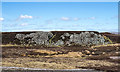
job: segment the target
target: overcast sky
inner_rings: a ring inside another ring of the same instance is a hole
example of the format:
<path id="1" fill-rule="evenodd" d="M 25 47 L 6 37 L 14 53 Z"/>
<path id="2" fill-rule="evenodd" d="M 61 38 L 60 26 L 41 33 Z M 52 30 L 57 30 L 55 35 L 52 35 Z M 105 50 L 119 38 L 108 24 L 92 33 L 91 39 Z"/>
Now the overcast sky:
<path id="1" fill-rule="evenodd" d="M 3 2 L 2 5 L 2 16 L 0 19 L 1 22 L 2 20 L 2 30 L 3 32 L 18 31 L 30 31 L 34 30 L 46 31 L 57 30 L 82 31 L 92 31 L 109 32 L 117 32 L 118 30 L 118 2 Z"/>

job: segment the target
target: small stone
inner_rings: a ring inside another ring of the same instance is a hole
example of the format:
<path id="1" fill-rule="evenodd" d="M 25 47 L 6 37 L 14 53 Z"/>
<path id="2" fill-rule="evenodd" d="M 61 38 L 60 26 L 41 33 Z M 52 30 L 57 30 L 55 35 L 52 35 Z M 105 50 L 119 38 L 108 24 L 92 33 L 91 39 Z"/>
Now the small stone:
<path id="1" fill-rule="evenodd" d="M 86 54 L 90 54 L 90 51 L 86 50 L 85 49 Z"/>
<path id="2" fill-rule="evenodd" d="M 91 56 L 93 55 L 88 55 Z"/>
<path id="3" fill-rule="evenodd" d="M 119 49 L 119 47 L 115 47 L 118 49 Z"/>
<path id="4" fill-rule="evenodd" d="M 120 52 L 116 52 L 114 53 L 119 54 Z"/>
<path id="5" fill-rule="evenodd" d="M 83 55 L 82 52 L 79 52 L 80 55 Z"/>
<path id="6" fill-rule="evenodd" d="M 105 54 L 105 52 L 101 53 L 104 54 Z"/>
<path id="7" fill-rule="evenodd" d="M 96 53 L 92 52 L 93 55 Z"/>

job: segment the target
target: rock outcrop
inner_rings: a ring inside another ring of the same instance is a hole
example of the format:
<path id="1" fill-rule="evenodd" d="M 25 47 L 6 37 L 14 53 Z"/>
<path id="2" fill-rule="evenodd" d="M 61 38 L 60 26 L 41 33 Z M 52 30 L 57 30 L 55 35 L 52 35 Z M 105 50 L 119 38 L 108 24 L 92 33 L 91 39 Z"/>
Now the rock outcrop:
<path id="1" fill-rule="evenodd" d="M 99 34 L 92 32 L 88 32 L 74 33 L 65 33 L 60 35 L 58 40 L 55 40 L 56 35 L 55 35 L 51 32 L 43 32 L 41 31 L 39 32 L 27 34 L 16 34 L 15 38 L 19 40 L 20 40 L 21 44 L 25 44 L 23 45 L 27 44 L 38 45 L 53 46 L 69 46 L 76 45 L 87 46 L 100 45 L 109 44 L 110 42 L 105 39 L 101 34 Z"/>

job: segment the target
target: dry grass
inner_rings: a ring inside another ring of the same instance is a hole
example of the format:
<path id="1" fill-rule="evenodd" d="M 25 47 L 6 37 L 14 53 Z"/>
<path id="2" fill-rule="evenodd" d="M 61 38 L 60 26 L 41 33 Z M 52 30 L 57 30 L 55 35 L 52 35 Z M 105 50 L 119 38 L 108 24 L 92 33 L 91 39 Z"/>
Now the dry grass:
<path id="1" fill-rule="evenodd" d="M 80 52 L 69 52 L 68 54 L 64 54 L 54 55 L 51 57 L 81 57 L 83 54 Z"/>
<path id="2" fill-rule="evenodd" d="M 117 64 L 110 62 L 104 61 L 100 60 L 102 61 L 96 60 L 87 60 L 89 61 L 84 61 L 84 63 L 82 62 L 78 62 L 78 65 L 81 67 L 88 67 L 86 66 L 90 67 L 88 66 L 95 67 L 108 66 L 117 66 L 119 64 L 115 63 Z"/>
<path id="3" fill-rule="evenodd" d="M 73 69 L 76 67 L 72 66 L 67 65 L 69 64 L 59 63 L 61 64 L 53 62 L 52 63 L 41 61 L 36 61 L 38 60 L 34 61 L 36 59 L 29 58 L 25 58 L 21 59 L 19 58 L 13 59 L 16 61 L 11 61 L 11 59 L 10 58 L 6 59 L 8 58 L 4 59 L 3 63 L 2 61 L 2 66 L 13 67 L 19 67 L 30 68 L 34 68 L 47 69 Z"/>
<path id="4" fill-rule="evenodd" d="M 78 67 L 97 67 L 108 66 L 106 67 L 113 66 L 118 66 L 118 65 L 117 63 L 107 62 L 109 61 L 95 60 L 82 60 L 79 58 L 66 58 L 68 59 L 64 58 L 58 58 L 54 59 L 54 58 L 49 59 L 51 58 L 47 58 L 43 60 L 42 59 L 44 58 L 4 58 L 2 64 L 2 66 L 13 67 L 18 67 L 33 68 L 48 69 L 76 69 Z"/>
<path id="5" fill-rule="evenodd" d="M 65 68 L 70 69 L 74 68 L 72 66 L 68 66 L 68 65 L 61 63 L 63 64 L 52 63 L 44 62 L 40 62 L 36 61 L 38 62 L 34 62 L 24 63 L 28 65 L 30 65 L 33 69 L 35 65 L 37 67 L 35 68 L 39 68 L 50 69 L 64 69 Z"/>
<path id="6" fill-rule="evenodd" d="M 82 57 L 83 56 L 82 52 L 68 52 L 67 54 L 63 54 L 60 52 L 61 51 L 56 52 L 54 51 L 46 50 L 32 49 L 28 49 L 26 50 L 31 51 L 35 53 L 36 53 L 40 54 L 38 53 L 43 54 L 48 54 L 46 56 L 36 55 L 28 55 L 28 57 Z M 27 55 L 23 55 L 21 56 L 25 56 Z M 61 54 L 59 54 L 57 53 L 61 53 Z"/>
<path id="7" fill-rule="evenodd" d="M 118 43 L 117 44 L 113 44 L 101 45 L 93 46 L 90 48 L 102 47 L 113 46 L 120 46 L 120 44 Z"/>
<path id="8" fill-rule="evenodd" d="M 19 47 L 31 47 L 33 45 L 23 45 L 11 44 L 4 44 L 0 45 L 0 47 L 11 47 L 13 46 L 16 47 L 14 46 Z"/>
<path id="9" fill-rule="evenodd" d="M 5 47 L 16 46 L 20 46 L 22 45 L 11 44 L 7 44 L 3 45 L 4 44 L 0 45 L 1 47 Z"/>
<path id="10" fill-rule="evenodd" d="M 43 53 L 44 55 L 44 53 L 49 55 L 53 54 L 57 54 L 58 52 L 47 50 L 34 49 L 28 49 L 26 50 L 31 51 L 35 53 Z"/>

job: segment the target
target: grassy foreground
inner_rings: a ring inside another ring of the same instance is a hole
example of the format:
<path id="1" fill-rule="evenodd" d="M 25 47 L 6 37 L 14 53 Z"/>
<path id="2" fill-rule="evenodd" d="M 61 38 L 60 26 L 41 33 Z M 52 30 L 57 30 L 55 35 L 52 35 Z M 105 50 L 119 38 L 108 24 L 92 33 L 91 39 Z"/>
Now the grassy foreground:
<path id="1" fill-rule="evenodd" d="M 48 47 L 30 46 L 26 46 L 12 45 L 6 44 L 8 45 L 1 45 L 2 47 L 2 66 L 11 67 L 19 67 L 32 68 L 49 69 L 79 69 L 83 68 L 88 69 L 94 69 L 106 71 L 115 71 L 115 72 L 119 71 L 120 63 L 120 59 L 113 59 L 109 57 L 114 56 L 119 56 L 120 44 L 116 44 L 104 45 L 89 47 L 76 46 L 72 47 Z"/>

